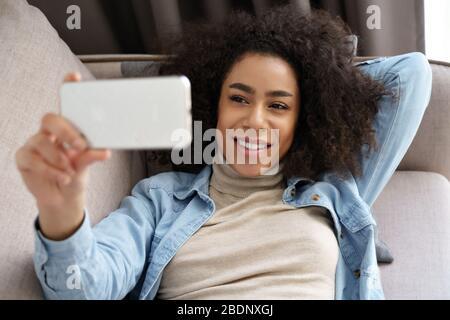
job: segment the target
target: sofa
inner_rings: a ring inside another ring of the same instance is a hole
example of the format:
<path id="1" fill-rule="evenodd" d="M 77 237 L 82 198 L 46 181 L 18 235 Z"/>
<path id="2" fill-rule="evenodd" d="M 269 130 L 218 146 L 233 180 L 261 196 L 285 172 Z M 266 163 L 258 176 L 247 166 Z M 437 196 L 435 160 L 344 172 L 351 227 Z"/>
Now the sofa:
<path id="1" fill-rule="evenodd" d="M 33 224 L 37 211 L 34 200 L 24 186 L 14 160 L 15 151 L 39 128 L 41 116 L 47 112 L 58 112 L 59 100 L 58 91 L 65 74 L 71 71 L 79 71 L 85 79 L 119 78 L 157 75 L 157 62 L 163 60 L 165 56 L 153 55 L 98 55 L 76 56 L 59 37 L 42 13 L 24 0 L 1 0 L 0 5 L 0 80 L 0 167 L 0 285 L 0 299 L 42 299 L 41 290 L 33 269 Z M 450 299 L 450 163 L 450 63 L 430 60 L 433 73 L 433 88 L 430 105 L 427 109 L 417 135 L 403 160 L 372 208 L 381 238 L 388 246 L 394 258 L 392 264 L 380 264 L 383 287 L 387 299 Z M 106 162 L 94 164 L 90 169 L 87 204 L 93 225 L 118 206 L 121 199 L 128 194 L 137 181 L 167 169 L 159 165 L 148 151 L 113 151 L 112 157 Z M 363 61 L 374 57 L 356 57 L 354 61 Z"/>

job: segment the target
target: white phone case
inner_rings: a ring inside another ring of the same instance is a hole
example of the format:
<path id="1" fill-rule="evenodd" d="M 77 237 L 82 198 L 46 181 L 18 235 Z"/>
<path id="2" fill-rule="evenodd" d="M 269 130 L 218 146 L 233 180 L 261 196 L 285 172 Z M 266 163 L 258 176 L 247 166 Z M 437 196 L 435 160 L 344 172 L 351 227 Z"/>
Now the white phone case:
<path id="1" fill-rule="evenodd" d="M 191 88 L 189 79 L 184 76 L 166 76 L 162 77 L 103 80 L 64 83 L 60 90 L 61 100 L 61 115 L 71 122 L 85 137 L 91 148 L 130 149 L 160 149 L 183 148 L 189 145 L 192 139 L 191 96 Z"/>

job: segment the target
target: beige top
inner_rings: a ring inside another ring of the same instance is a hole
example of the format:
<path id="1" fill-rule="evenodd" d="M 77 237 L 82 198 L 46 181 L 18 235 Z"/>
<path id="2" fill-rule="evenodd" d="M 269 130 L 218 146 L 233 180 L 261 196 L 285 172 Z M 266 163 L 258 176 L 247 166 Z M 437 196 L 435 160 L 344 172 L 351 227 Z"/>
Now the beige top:
<path id="1" fill-rule="evenodd" d="M 210 181 L 209 192 L 216 205 L 216 211 L 206 223 L 184 243 L 165 268 L 157 295 L 157 299 L 334 299 L 335 274 L 338 257 L 338 247 L 331 219 L 326 208 L 312 206 L 298 209 L 281 201 L 285 183 L 281 172 L 271 176 L 242 177 L 228 164 L 214 164 Z"/>

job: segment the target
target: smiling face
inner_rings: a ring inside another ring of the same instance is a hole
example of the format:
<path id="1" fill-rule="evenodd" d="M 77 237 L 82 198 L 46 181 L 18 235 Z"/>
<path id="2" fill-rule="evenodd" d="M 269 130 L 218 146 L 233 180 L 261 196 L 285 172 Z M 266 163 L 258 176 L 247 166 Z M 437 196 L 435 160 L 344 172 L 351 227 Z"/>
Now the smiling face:
<path id="1" fill-rule="evenodd" d="M 275 56 L 252 53 L 247 53 L 238 60 L 232 67 L 222 85 L 218 111 L 218 121 L 217 128 L 219 132 L 218 147 L 231 167 L 242 176 L 257 176 L 283 159 L 293 142 L 297 120 L 300 110 L 300 92 L 295 72 L 291 66 L 283 59 Z M 245 159 L 244 163 L 240 160 Z"/>

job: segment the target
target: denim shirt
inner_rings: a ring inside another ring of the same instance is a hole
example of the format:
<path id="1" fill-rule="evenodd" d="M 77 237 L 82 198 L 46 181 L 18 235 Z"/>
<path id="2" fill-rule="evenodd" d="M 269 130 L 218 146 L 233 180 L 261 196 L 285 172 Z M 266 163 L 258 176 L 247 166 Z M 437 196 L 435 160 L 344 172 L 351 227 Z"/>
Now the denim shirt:
<path id="1" fill-rule="evenodd" d="M 83 223 L 73 235 L 62 241 L 53 241 L 45 238 L 40 231 L 36 219 L 34 265 L 46 299 L 155 299 L 164 269 L 180 248 L 215 213 L 215 205 L 209 194 L 209 182 L 212 170 L 211 165 L 207 165 L 198 174 L 179 172 L 165 172 L 139 181 L 133 188 L 131 194 L 122 200 L 119 207 L 95 226 L 91 227 L 87 207 Z M 382 57 L 355 64 L 363 72 L 384 83 L 387 89 L 394 91 L 399 100 L 386 95 L 380 100 L 379 111 L 374 121 L 374 127 L 379 148 L 371 152 L 368 157 L 360 157 L 363 174 L 358 177 L 350 176 L 342 178 L 331 172 L 324 173 L 315 181 L 300 177 L 290 177 L 282 196 L 283 203 L 296 207 L 321 206 L 327 209 L 332 218 L 340 251 L 335 278 L 335 299 L 385 299 L 375 252 L 375 236 L 376 224 L 370 208 L 403 158 L 417 131 L 431 96 L 432 76 L 430 65 L 422 53 L 414 52 L 391 57 Z"/>

